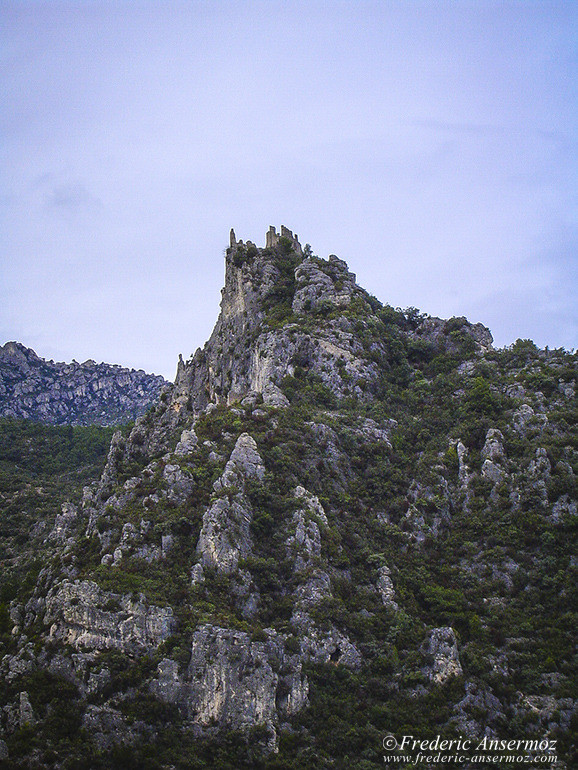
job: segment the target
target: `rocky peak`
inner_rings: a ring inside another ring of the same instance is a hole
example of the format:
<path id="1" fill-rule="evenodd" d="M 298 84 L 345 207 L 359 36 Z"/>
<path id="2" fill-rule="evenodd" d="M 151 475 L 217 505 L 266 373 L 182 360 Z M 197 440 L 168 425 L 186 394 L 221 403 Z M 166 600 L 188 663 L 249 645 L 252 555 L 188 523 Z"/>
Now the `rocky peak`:
<path id="1" fill-rule="evenodd" d="M 211 402 L 231 404 L 240 401 L 250 392 L 261 394 L 266 405 L 282 405 L 284 396 L 279 389 L 284 380 L 302 369 L 317 378 L 337 399 L 350 395 L 367 402 L 379 388 L 380 362 L 386 363 L 390 357 L 390 349 L 383 336 L 391 316 L 381 316 L 382 305 L 356 284 L 356 278 L 344 261 L 332 254 L 326 260 L 313 255 L 309 246 L 302 248 L 297 236 L 283 225 L 279 234 L 273 226 L 267 231 L 265 248 L 238 239 L 232 229 L 226 255 L 225 284 L 222 291 L 221 312 L 208 343 L 188 361 L 179 361 L 173 399 L 180 404 L 187 404 L 198 414 Z M 482 324 L 473 325 L 464 318 L 445 320 L 395 312 L 398 332 L 435 353 L 443 352 L 474 357 L 491 348 L 492 336 Z"/>
<path id="2" fill-rule="evenodd" d="M 39 365 L 41 360 L 32 349 L 28 348 L 22 344 L 14 341 L 9 341 L 4 346 L 0 346 L 0 364 L 20 366 L 29 368 L 32 365 Z"/>
<path id="3" fill-rule="evenodd" d="M 303 249 L 297 236 L 283 225 L 279 234 L 273 226 L 266 234 L 266 246 L 262 248 L 249 241 L 238 240 L 232 229 L 229 246 L 226 252 L 225 283 L 222 293 L 221 310 L 215 329 L 203 350 L 198 350 L 190 361 L 179 361 L 174 398 L 184 400 L 191 397 L 194 411 L 201 411 L 209 401 L 231 403 L 240 400 L 249 392 L 262 393 L 279 404 L 279 383 L 284 376 L 293 374 L 291 359 L 302 349 L 312 347 L 310 335 L 305 335 L 292 324 L 303 325 L 303 317 L 324 307 L 331 308 L 346 307 L 356 293 L 361 296 L 367 294 L 355 285 L 355 275 L 349 272 L 345 262 L 332 255 L 327 261 L 313 256 L 309 248 Z M 289 330 L 295 342 L 290 343 L 286 337 Z"/>

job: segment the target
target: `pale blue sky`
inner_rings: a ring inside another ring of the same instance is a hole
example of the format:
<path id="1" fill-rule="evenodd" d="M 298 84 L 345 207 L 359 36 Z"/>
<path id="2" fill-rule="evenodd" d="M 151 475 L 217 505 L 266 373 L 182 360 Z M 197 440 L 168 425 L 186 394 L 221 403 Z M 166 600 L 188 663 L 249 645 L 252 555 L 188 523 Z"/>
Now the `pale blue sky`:
<path id="1" fill-rule="evenodd" d="M 289 226 L 322 257 L 334 252 L 347 261 L 362 285 L 383 301 L 445 317 L 459 314 L 488 325 L 500 347 L 527 336 L 540 345 L 576 347 L 576 122 L 577 4 L 573 2 L 293 1 L 238 2 L 0 1 L 1 119 L 0 173 L 0 343 L 19 339 L 46 358 L 109 361 L 173 376 L 179 352 L 187 356 L 206 340 L 217 317 L 229 228 L 262 246 L 269 224 Z"/>

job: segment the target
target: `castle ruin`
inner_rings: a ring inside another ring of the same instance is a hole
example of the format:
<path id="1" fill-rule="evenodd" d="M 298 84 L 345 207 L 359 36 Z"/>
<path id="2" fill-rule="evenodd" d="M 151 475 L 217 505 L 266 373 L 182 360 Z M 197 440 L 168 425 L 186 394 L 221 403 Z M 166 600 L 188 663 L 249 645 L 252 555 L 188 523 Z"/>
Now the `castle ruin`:
<path id="1" fill-rule="evenodd" d="M 303 253 L 301 245 L 299 242 L 297 234 L 293 235 L 292 231 L 283 225 L 282 224 L 280 234 L 277 234 L 275 226 L 270 226 L 268 231 L 266 234 L 266 248 L 271 248 L 277 245 L 282 238 L 291 241 L 294 249 L 297 253 L 301 254 Z"/>
<path id="2" fill-rule="evenodd" d="M 292 231 L 282 224 L 280 234 L 277 233 L 275 226 L 270 226 L 266 236 L 266 248 L 272 248 L 278 245 L 281 239 L 285 239 L 291 242 L 294 249 L 299 255 L 303 255 L 303 250 L 299 242 L 297 234 L 293 235 Z M 237 241 L 233 227 L 230 232 L 230 248 L 235 249 L 239 246 L 244 245 L 242 240 Z M 251 241 L 247 241 L 247 246 L 256 246 Z"/>

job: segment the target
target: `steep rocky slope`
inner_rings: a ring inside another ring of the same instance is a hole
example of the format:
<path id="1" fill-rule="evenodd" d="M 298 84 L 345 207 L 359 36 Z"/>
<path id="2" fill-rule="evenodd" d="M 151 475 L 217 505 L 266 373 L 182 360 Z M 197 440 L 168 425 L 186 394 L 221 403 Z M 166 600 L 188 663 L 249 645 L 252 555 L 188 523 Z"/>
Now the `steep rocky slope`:
<path id="1" fill-rule="evenodd" d="M 17 342 L 8 342 L 0 348 L 0 417 L 24 418 L 59 425 L 115 425 L 132 420 L 145 412 L 158 398 L 163 387 L 167 384 L 163 377 L 104 363 L 99 364 L 90 360 L 83 363 L 57 363 L 39 358 L 33 350 Z"/>
<path id="2" fill-rule="evenodd" d="M 490 331 L 463 318 L 443 320 L 385 306 L 360 288 L 342 259 L 319 260 L 284 227 L 280 236 L 270 229 L 265 249 L 231 236 L 220 315 L 210 340 L 188 361 L 180 360 L 175 385 L 162 393 L 154 410 L 139 418 L 129 435 L 114 434 L 101 480 L 85 489 L 79 505 L 64 505 L 44 543 L 43 566 L 36 579 L 9 596 L 3 640 L 4 753 L 15 767 L 75 767 L 88 761 L 91 767 L 366 768 L 382 765 L 386 734 L 452 738 L 523 741 L 517 754 L 553 762 L 539 741 L 556 742 L 557 767 L 571 767 L 570 734 L 576 719 L 573 656 L 576 616 L 571 606 L 576 566 L 572 537 L 576 526 L 576 357 L 563 351 L 540 351 L 527 339 L 503 351 L 493 349 Z"/>

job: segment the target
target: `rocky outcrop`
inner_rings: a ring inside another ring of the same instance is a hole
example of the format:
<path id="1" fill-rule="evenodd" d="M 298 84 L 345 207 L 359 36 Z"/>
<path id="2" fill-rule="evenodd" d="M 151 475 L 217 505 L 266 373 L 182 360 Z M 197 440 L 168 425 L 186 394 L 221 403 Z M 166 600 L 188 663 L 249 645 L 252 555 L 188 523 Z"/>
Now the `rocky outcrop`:
<path id="1" fill-rule="evenodd" d="M 236 571 L 240 559 L 248 556 L 252 550 L 250 528 L 252 516 L 251 506 L 244 492 L 246 479 L 262 480 L 265 470 L 254 439 L 247 434 L 242 434 L 238 440 L 222 475 L 213 485 L 214 491 L 221 496 L 217 498 L 203 516 L 203 522 L 197 545 L 197 549 L 202 565 L 215 568 L 219 573 L 229 574 Z"/>
<path id="2" fill-rule="evenodd" d="M 198 444 L 198 439 L 194 430 L 194 428 L 192 428 L 183 430 L 179 441 L 175 449 L 175 454 L 179 456 L 186 456 L 192 453 Z"/>
<path id="3" fill-rule="evenodd" d="M 274 318 L 278 303 L 285 303 L 285 311 L 298 317 L 308 313 L 348 307 L 355 298 L 365 302 L 368 295 L 355 284 L 355 275 L 349 272 L 346 263 L 332 255 L 326 260 L 304 255 L 299 243 L 285 227 L 280 236 L 270 230 L 265 250 L 233 238 L 227 251 L 225 282 L 219 319 L 207 344 L 188 361 L 179 361 L 172 400 L 190 400 L 194 413 L 200 413 L 209 402 L 233 404 L 252 392 L 261 393 L 265 404 L 278 407 L 289 404 L 279 388 L 284 377 L 293 375 L 297 367 L 301 366 L 318 375 L 329 389 L 340 396 L 350 392 L 360 398 L 367 397 L 367 383 L 376 380 L 378 369 L 356 337 L 353 325 L 344 318 L 330 321 L 309 333 L 290 324 L 262 323 Z"/>
<path id="4" fill-rule="evenodd" d="M 503 725 L 505 718 L 501 703 L 491 690 L 473 682 L 467 682 L 465 688 L 467 694 L 458 702 L 454 708 L 455 715 L 453 720 L 459 731 L 469 737 L 474 738 L 483 734 L 493 736 L 497 735 L 497 729 Z"/>
<path id="5" fill-rule="evenodd" d="M 150 736 L 151 728 L 146 726 L 142 721 L 128 719 L 119 711 L 107 705 L 103 706 L 89 705 L 83 715 L 82 724 L 83 728 L 90 736 L 96 748 L 100 751 L 106 751 L 119 746 L 131 746 Z"/>
<path id="6" fill-rule="evenodd" d="M 264 476 L 265 470 L 254 439 L 249 435 L 245 433 L 238 438 L 222 476 L 214 483 L 213 488 L 218 493 L 229 488 L 243 488 L 246 479 L 262 481 Z"/>
<path id="7" fill-rule="evenodd" d="M 50 539 L 62 545 L 66 543 L 70 536 L 72 538 L 72 530 L 77 520 L 78 514 L 77 507 L 68 502 L 64 502 L 61 507 L 61 514 L 56 515 L 53 529 L 49 536 Z"/>
<path id="8" fill-rule="evenodd" d="M 28 692 L 24 691 L 19 693 L 14 702 L 5 706 L 3 710 L 7 732 L 10 733 L 19 728 L 32 727 L 36 724 L 36 720 L 29 696 Z"/>
<path id="9" fill-rule="evenodd" d="M 302 505 L 293 515 L 291 533 L 286 542 L 288 556 L 293 562 L 295 571 L 300 572 L 309 567 L 315 567 L 321 554 L 321 542 L 320 525 L 326 528 L 328 524 L 326 514 L 317 497 L 308 492 L 304 487 L 298 486 L 293 493 Z"/>
<path id="10" fill-rule="evenodd" d="M 305 660 L 318 664 L 325 664 L 338 665 L 353 669 L 359 669 L 362 664 L 362 657 L 356 645 L 352 643 L 348 636 L 333 626 L 327 632 L 315 626 L 307 614 L 298 612 L 293 615 L 292 622 L 304 635 L 301 645 L 301 653 Z"/>
<path id="11" fill-rule="evenodd" d="M 294 606 L 291 622 L 300 635 L 301 655 L 304 660 L 328 664 L 343 665 L 350 668 L 358 668 L 361 664 L 361 655 L 355 646 L 346 635 L 334 626 L 324 629 L 317 627 L 312 617 L 312 611 L 324 601 L 332 599 L 331 578 L 322 559 L 322 531 L 328 527 L 328 519 L 319 499 L 303 487 L 298 485 L 293 492 L 300 506 L 294 514 L 289 527 L 289 535 L 285 541 L 286 552 L 293 565 L 296 576 L 297 584 L 294 594 Z"/>
<path id="12" fill-rule="evenodd" d="M 299 656 L 285 651 L 285 637 L 269 629 L 263 634 L 263 640 L 254 640 L 245 632 L 206 624 L 193 633 L 190 661 L 184 675 L 180 675 L 178 665 L 173 661 L 165 659 L 160 663 L 157 676 L 151 684 L 151 690 L 162 699 L 180 706 L 191 720 L 203 726 L 216 725 L 242 730 L 258 725 L 266 726 L 271 732 L 270 742 L 275 743 L 275 728 L 279 720 L 298 712 L 307 703 L 308 685 Z"/>
<path id="13" fill-rule="evenodd" d="M 320 308 L 324 304 L 335 307 L 345 307 L 350 303 L 356 289 L 355 275 L 349 272 L 347 264 L 332 254 L 327 263 L 318 259 L 308 258 L 303 261 L 294 272 L 297 286 L 291 307 L 295 313 L 309 312 Z"/>
<path id="14" fill-rule="evenodd" d="M 44 624 L 50 626 L 49 639 L 58 640 L 77 648 L 98 649 L 114 649 L 132 653 L 148 651 L 154 649 L 171 634 L 175 627 L 175 622 L 172 609 L 151 606 L 141 594 L 136 600 L 130 595 L 110 593 L 99 588 L 97 584 L 89 581 L 64 581 L 50 590 L 46 598 Z"/>
<path id="15" fill-rule="evenodd" d="M 301 505 L 294 514 L 289 529 L 289 535 L 285 542 L 287 556 L 291 561 L 298 580 L 295 592 L 295 607 L 293 619 L 296 624 L 304 625 L 304 618 L 309 618 L 308 611 L 318 605 L 326 598 L 331 597 L 331 581 L 321 562 L 321 528 L 326 528 L 328 524 L 326 514 L 317 497 L 313 495 L 301 486 L 297 486 L 293 493 Z"/>
<path id="16" fill-rule="evenodd" d="M 395 599 L 395 591 L 392 579 L 390 578 L 391 570 L 386 566 L 382 566 L 378 570 L 377 588 L 384 606 L 394 611 L 398 611 L 399 607 Z"/>
<path id="17" fill-rule="evenodd" d="M 219 498 L 210 507 L 203 516 L 203 524 L 198 543 L 197 550 L 203 566 L 208 567 L 213 567 L 220 573 L 229 574 L 235 571 L 241 558 L 246 558 L 251 552 L 250 526 L 252 515 L 250 506 L 242 495 L 236 495 L 233 499 L 226 497 Z"/>
<path id="18" fill-rule="evenodd" d="M 462 351 L 465 347 L 482 352 L 491 348 L 493 340 L 490 330 L 480 323 L 472 324 L 464 317 L 456 317 L 446 320 L 435 317 L 428 317 L 421 321 L 415 330 L 410 334 L 416 339 L 423 340 L 433 345 L 439 350 L 454 353 Z"/>
<path id="19" fill-rule="evenodd" d="M 163 387 L 168 384 L 162 376 L 148 374 L 141 370 L 135 370 L 89 360 L 82 363 L 57 363 L 40 358 L 33 350 L 17 342 L 8 342 L 0 348 L 0 416 L 29 419 L 53 424 L 84 425 L 94 424 L 113 425 L 135 419 L 156 402 Z"/>
<path id="20" fill-rule="evenodd" d="M 503 446 L 504 438 L 503 434 L 497 429 L 489 429 L 486 436 L 486 440 L 481 452 L 481 457 L 483 462 L 481 472 L 482 476 L 493 484 L 498 484 L 504 479 L 506 471 L 505 469 L 506 459 L 505 451 Z"/>
<path id="21" fill-rule="evenodd" d="M 432 629 L 424 645 L 423 650 L 428 660 L 428 665 L 425 671 L 430 680 L 436 684 L 443 684 L 453 677 L 462 675 L 462 669 L 459 658 L 457 641 L 454 630 L 450 627 L 441 627 Z"/>
<path id="22" fill-rule="evenodd" d="M 296 651 L 288 651 L 287 636 L 266 628 L 259 640 L 252 639 L 248 633 L 234 629 L 204 624 L 193 633 L 190 661 L 183 673 L 176 661 L 165 659 L 159 664 L 157 674 L 150 684 L 151 691 L 164 701 L 178 705 L 190 720 L 204 726 L 216 725 L 241 730 L 245 730 L 256 725 L 266 726 L 271 732 L 270 744 L 274 745 L 276 725 L 298 712 L 308 703 L 309 684 L 303 669 L 303 661 L 339 664 L 355 668 L 361 664 L 361 656 L 345 636 L 336 630 L 326 635 L 311 627 Z"/>

